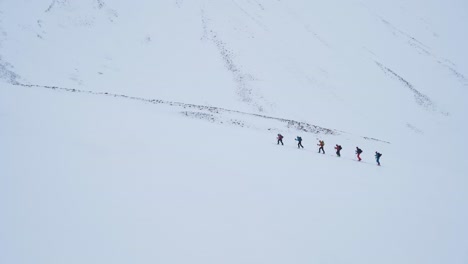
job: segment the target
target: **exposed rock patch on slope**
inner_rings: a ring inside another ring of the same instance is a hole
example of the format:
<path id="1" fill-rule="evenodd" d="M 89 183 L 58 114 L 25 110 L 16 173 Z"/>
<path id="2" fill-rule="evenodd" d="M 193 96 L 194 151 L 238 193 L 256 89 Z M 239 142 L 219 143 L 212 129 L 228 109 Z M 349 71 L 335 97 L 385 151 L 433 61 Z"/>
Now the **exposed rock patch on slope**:
<path id="1" fill-rule="evenodd" d="M 8 83 L 15 84 L 15 85 L 18 84 L 18 80 L 21 77 L 12 70 L 13 66 L 7 62 L 3 61 L 1 57 L 0 58 L 0 79 L 6 80 Z"/>
<path id="2" fill-rule="evenodd" d="M 229 48 L 227 43 L 222 40 L 219 33 L 213 30 L 210 26 L 210 19 L 206 15 L 203 9 L 201 11 L 201 16 L 203 31 L 202 39 L 210 40 L 216 47 L 224 63 L 226 68 L 232 75 L 237 88 L 236 92 L 241 101 L 253 107 L 260 112 L 264 112 L 265 108 L 265 101 L 261 95 L 256 91 L 251 83 L 255 78 L 253 75 L 245 71 L 240 64 L 235 61 L 235 53 Z"/>
<path id="3" fill-rule="evenodd" d="M 81 16 L 78 16 L 75 9 L 79 9 L 79 4 L 84 4 L 76 2 L 67 0 L 53 0 L 45 10 L 44 13 L 60 12 L 69 14 L 65 16 L 69 23 L 79 26 L 90 26 L 94 25 L 97 13 L 95 14 L 92 12 L 85 13 L 83 12 Z M 104 12 L 106 17 L 108 21 L 113 22 L 118 16 L 117 11 L 109 7 L 104 0 L 94 0 L 91 4 L 91 10 L 95 10 L 95 11 L 100 13 Z"/>
<path id="4" fill-rule="evenodd" d="M 460 72 L 456 69 L 456 65 L 449 60 L 441 57 L 433 53 L 428 46 L 423 43 L 414 37 L 400 29 L 395 26 L 388 21 L 381 17 L 380 18 L 381 22 L 388 27 L 391 32 L 396 36 L 405 39 L 409 46 L 413 47 L 418 53 L 422 55 L 429 56 L 440 65 L 445 68 L 449 70 L 458 80 L 462 84 L 466 86 L 468 85 L 468 79 Z"/>
<path id="5" fill-rule="evenodd" d="M 410 90 L 413 94 L 416 103 L 427 110 L 435 111 L 437 110 L 437 106 L 436 105 L 429 97 L 418 90 L 408 81 L 404 78 L 391 69 L 385 66 L 378 62 L 375 63 L 389 76 L 397 80 L 404 86 Z M 447 113 L 440 112 L 443 113 L 441 114 L 447 115 Z"/>

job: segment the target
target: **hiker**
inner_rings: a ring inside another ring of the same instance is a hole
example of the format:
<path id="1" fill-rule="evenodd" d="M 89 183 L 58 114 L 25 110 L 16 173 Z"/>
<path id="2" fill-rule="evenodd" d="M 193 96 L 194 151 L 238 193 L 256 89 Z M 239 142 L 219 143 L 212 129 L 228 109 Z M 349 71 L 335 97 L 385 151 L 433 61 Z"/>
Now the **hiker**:
<path id="1" fill-rule="evenodd" d="M 302 142 L 302 138 L 300 136 L 296 136 L 298 137 L 294 140 L 298 141 L 298 148 L 302 148 L 300 147 L 304 148 L 301 142 Z"/>
<path id="2" fill-rule="evenodd" d="M 336 150 L 336 154 L 339 158 L 341 156 L 340 153 L 340 152 L 342 149 L 341 145 L 336 144 L 335 148 Z"/>
<path id="3" fill-rule="evenodd" d="M 380 166 L 380 158 L 382 155 L 382 154 L 376 151 L 375 154 L 376 161 L 378 166 Z"/>
<path id="4" fill-rule="evenodd" d="M 279 146 L 280 142 L 283 146 L 284 145 L 282 140 L 283 138 L 284 137 L 280 134 L 278 134 L 277 137 L 277 143 Z"/>
<path id="5" fill-rule="evenodd" d="M 320 151 L 322 151 L 324 155 L 325 153 L 323 146 L 324 148 L 324 141 L 323 140 L 319 140 L 319 144 L 316 145 L 320 146 L 318 153 L 320 153 Z"/>
<path id="6" fill-rule="evenodd" d="M 356 152 L 358 160 L 359 161 L 363 160 L 362 159 L 361 160 L 360 155 L 363 151 L 358 147 L 356 147 Z"/>

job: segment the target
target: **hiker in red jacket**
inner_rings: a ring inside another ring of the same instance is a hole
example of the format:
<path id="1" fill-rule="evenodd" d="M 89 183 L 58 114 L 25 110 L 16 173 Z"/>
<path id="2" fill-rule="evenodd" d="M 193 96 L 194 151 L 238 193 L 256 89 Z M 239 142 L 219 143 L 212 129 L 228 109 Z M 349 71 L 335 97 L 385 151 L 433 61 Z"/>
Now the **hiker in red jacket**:
<path id="1" fill-rule="evenodd" d="M 363 160 L 362 159 L 361 160 L 360 155 L 363 151 L 358 147 L 356 147 L 356 152 L 358 160 L 359 161 Z"/>
<path id="2" fill-rule="evenodd" d="M 282 140 L 283 138 L 284 137 L 280 134 L 278 134 L 277 139 L 277 143 L 279 146 L 280 142 L 283 146 L 284 145 Z"/>

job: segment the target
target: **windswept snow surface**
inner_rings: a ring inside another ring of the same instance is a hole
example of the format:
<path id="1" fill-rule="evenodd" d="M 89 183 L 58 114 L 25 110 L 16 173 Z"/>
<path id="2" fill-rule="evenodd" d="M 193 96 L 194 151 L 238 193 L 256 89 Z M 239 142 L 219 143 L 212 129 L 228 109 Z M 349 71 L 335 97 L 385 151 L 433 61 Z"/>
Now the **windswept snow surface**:
<path id="1" fill-rule="evenodd" d="M 468 264 L 468 169 L 463 152 L 468 149 L 466 120 L 468 91 L 467 36 L 463 26 L 468 24 L 466 1 L 312 1 L 300 0 L 164 1 L 46 0 L 2 0 L 0 10 L 0 263 L 373 263 L 435 263 Z M 357 162 L 353 151 L 357 145 L 364 150 L 362 162 Z M 382 167 L 376 166 L 373 156 L 378 149 L 382 154 Z M 326 154 L 318 154 L 317 139 L 324 139 Z M 297 150 L 295 136 L 303 136 L 305 149 Z M 337 143 L 343 146 L 341 159 L 334 155 L 333 147 Z M 283 133 L 285 146 L 276 145 L 276 133 Z"/>

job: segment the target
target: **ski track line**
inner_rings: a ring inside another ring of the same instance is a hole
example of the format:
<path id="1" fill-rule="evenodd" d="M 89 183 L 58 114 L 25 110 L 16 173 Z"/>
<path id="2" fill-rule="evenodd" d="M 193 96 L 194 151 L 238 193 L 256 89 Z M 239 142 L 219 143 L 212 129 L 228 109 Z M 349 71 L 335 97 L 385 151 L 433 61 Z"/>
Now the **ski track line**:
<path id="1" fill-rule="evenodd" d="M 279 121 L 286 124 L 288 128 L 294 128 L 300 131 L 317 134 L 335 135 L 339 135 L 346 132 L 325 128 L 307 123 L 285 118 L 275 117 L 229 109 L 218 107 L 209 106 L 192 104 L 179 102 L 156 99 L 150 99 L 141 97 L 131 96 L 123 94 L 117 94 L 106 92 L 97 92 L 72 88 L 68 88 L 53 86 L 29 84 L 25 84 L 15 81 L 10 83 L 15 86 L 34 88 L 39 88 L 74 93 L 78 93 L 109 97 L 120 98 L 148 103 L 166 105 L 184 108 L 194 108 L 201 111 L 206 111 L 217 114 L 226 113 L 233 114 L 237 114 Z M 360 137 L 364 139 L 376 141 L 383 143 L 390 144 L 390 142 L 368 137 Z"/>

